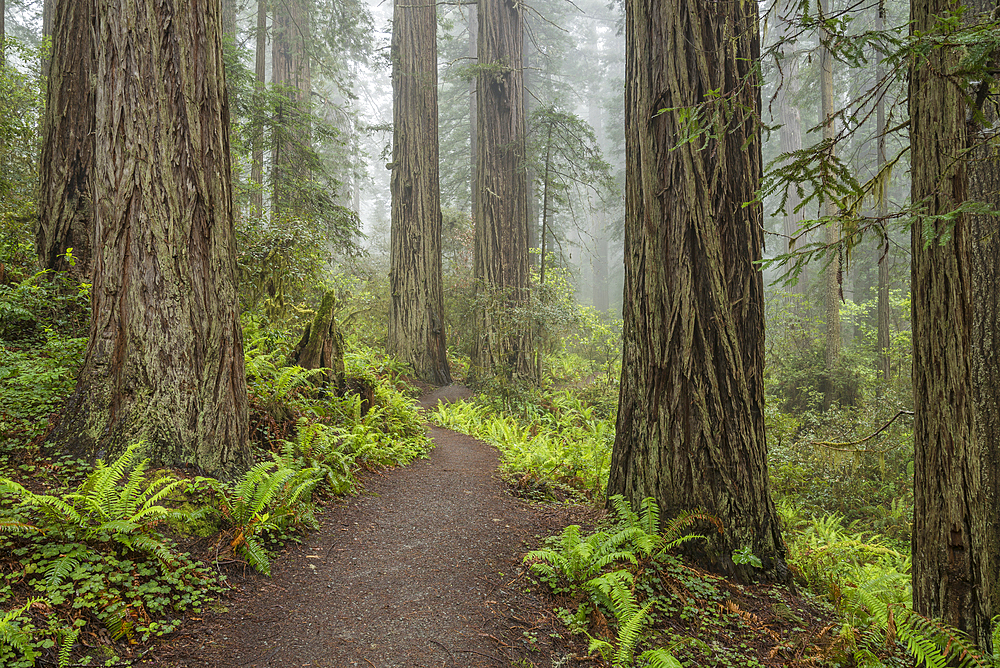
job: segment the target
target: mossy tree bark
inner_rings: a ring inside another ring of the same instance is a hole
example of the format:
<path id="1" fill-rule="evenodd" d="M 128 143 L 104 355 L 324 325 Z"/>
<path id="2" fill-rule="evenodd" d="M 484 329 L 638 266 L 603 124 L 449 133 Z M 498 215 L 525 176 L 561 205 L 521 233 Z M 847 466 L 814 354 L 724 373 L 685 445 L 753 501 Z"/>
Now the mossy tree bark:
<path id="1" fill-rule="evenodd" d="M 402 361 L 412 365 L 417 376 L 430 383 L 447 386 L 451 381 L 445 337 L 442 279 L 438 128 L 436 21 L 435 0 L 397 0 L 394 6 L 392 43 L 393 85 L 393 154 L 390 186 L 392 199 L 391 208 L 390 300 L 388 331 L 388 351 Z"/>
<path id="2" fill-rule="evenodd" d="M 527 317 L 518 317 L 529 301 L 527 185 L 524 168 L 525 128 L 522 61 L 523 5 L 515 0 L 480 0 L 478 7 L 477 146 L 474 275 L 477 283 L 476 332 L 472 354 L 473 374 L 503 374 L 529 378 L 533 376 L 531 328 Z"/>
<path id="3" fill-rule="evenodd" d="M 334 311 L 336 303 L 335 292 L 331 290 L 325 294 L 313 320 L 306 328 L 301 339 L 292 355 L 292 362 L 306 369 L 329 369 L 323 380 L 328 387 L 332 386 L 337 394 L 342 394 L 346 388 L 343 339 L 335 318 Z"/>
<path id="4" fill-rule="evenodd" d="M 93 33 L 96 28 L 96 0 L 79 0 L 72 2 L 58 2 L 54 9 L 52 51 L 43 128 L 43 143 L 40 162 L 39 225 L 36 237 L 36 249 L 41 268 L 70 272 L 77 280 L 86 281 L 90 277 L 94 230 L 91 180 L 94 167 L 94 96 L 93 77 L 95 73 Z M 68 249 L 72 249 L 72 263 L 65 257 Z"/>
<path id="5" fill-rule="evenodd" d="M 222 53 L 219 0 L 97 0 L 94 197 L 96 226 L 90 337 L 78 383 L 51 438 L 72 452 L 109 458 L 120 454 L 128 444 L 143 440 L 156 464 L 191 464 L 203 471 L 227 477 L 249 465 L 247 398 L 241 331 L 237 311 L 236 276 L 227 109 Z"/>
<path id="6" fill-rule="evenodd" d="M 763 280 L 755 261 L 761 257 L 763 241 L 762 205 L 753 202 L 761 175 L 760 102 L 756 63 L 760 53 L 756 3 L 681 2 L 677 0 L 628 0 L 626 7 L 626 173 L 624 347 L 619 409 L 607 495 L 622 494 L 636 507 L 644 497 L 655 497 L 665 518 L 699 508 L 718 517 L 726 530 L 696 555 L 713 569 L 747 579 L 760 575 L 786 581 L 785 551 L 769 488 L 763 415 Z M 713 132 L 678 146 L 686 127 L 678 110 L 699 105 Z M 746 545 L 763 561 L 763 571 L 733 564 L 731 552 Z M 707 98 L 708 91 L 720 91 L 719 98 Z"/>
<path id="7" fill-rule="evenodd" d="M 954 211 L 969 198 L 967 163 L 971 141 L 968 108 L 951 75 L 958 69 L 961 53 L 957 47 L 937 46 L 911 65 L 909 99 L 912 172 L 911 199 L 931 218 L 914 222 L 911 234 L 911 286 L 913 349 L 914 443 L 913 609 L 924 615 L 940 619 L 968 633 L 981 649 L 990 650 L 991 592 L 995 592 L 996 564 L 989 563 L 996 511 L 989 489 L 988 467 L 983 460 L 984 445 L 977 438 L 976 410 L 980 391 L 995 392 L 995 387 L 977 387 L 976 381 L 991 373 L 990 365 L 977 367 L 985 359 L 975 337 L 988 334 L 975 328 L 976 320 L 989 314 L 976 300 L 972 234 L 969 218 Z M 963 7 L 957 0 L 911 0 L 911 32 L 938 33 Z"/>

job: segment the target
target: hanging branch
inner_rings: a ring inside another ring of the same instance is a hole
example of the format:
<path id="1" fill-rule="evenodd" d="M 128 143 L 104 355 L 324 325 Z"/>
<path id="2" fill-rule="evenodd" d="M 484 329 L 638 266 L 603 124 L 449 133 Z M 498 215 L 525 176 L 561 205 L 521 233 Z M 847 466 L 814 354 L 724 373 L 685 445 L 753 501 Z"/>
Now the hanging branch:
<path id="1" fill-rule="evenodd" d="M 914 411 L 900 410 L 897 414 L 875 432 L 866 437 L 856 441 L 846 442 L 814 441 L 810 441 L 814 445 L 818 445 L 832 450 L 844 452 L 868 452 L 868 450 L 860 450 L 847 447 L 861 444 L 873 438 L 891 426 L 896 419 L 903 415 L 914 416 Z"/>

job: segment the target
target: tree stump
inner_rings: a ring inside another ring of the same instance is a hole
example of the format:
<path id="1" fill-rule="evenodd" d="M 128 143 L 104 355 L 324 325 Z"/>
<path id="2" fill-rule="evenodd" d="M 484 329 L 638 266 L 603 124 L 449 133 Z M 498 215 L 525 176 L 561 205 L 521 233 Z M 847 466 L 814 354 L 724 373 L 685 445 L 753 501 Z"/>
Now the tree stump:
<path id="1" fill-rule="evenodd" d="M 307 324 L 303 336 L 292 354 L 291 361 L 306 369 L 324 368 L 328 370 L 322 375 L 323 385 L 341 396 L 346 389 L 343 344 L 343 339 L 333 313 L 335 302 L 334 290 L 325 293 L 320 306 L 312 323 Z"/>

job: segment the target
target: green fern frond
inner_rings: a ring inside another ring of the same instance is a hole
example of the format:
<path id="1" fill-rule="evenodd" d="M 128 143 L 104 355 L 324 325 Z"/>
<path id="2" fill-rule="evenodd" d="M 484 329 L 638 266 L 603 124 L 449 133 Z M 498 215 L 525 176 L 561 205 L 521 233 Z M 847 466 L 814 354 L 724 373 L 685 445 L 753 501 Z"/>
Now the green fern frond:
<path id="1" fill-rule="evenodd" d="M 132 638 L 134 626 L 132 622 L 128 606 L 123 602 L 121 598 L 116 596 L 111 599 L 105 606 L 101 614 L 106 627 L 111 634 L 112 638 L 116 640 L 122 637 Z"/>
<path id="2" fill-rule="evenodd" d="M 624 620 L 620 620 L 618 635 L 619 646 L 615 658 L 615 666 L 632 666 L 635 649 L 640 641 L 650 620 L 648 614 L 653 602 L 649 602 L 641 608 L 635 611 L 631 616 Z"/>
<path id="3" fill-rule="evenodd" d="M 861 599 L 872 614 L 872 625 L 886 633 L 887 637 L 893 637 L 906 646 L 907 650 L 917 663 L 927 668 L 989 668 L 992 661 L 981 653 L 972 641 L 961 631 L 939 621 L 929 619 L 900 604 L 888 604 L 872 592 L 862 592 Z"/>
<path id="4" fill-rule="evenodd" d="M 79 560 L 74 557 L 78 554 L 74 551 L 67 554 L 63 555 L 49 563 L 43 571 L 44 579 L 47 589 L 52 590 L 58 587 L 80 564 Z"/>
<path id="5" fill-rule="evenodd" d="M 81 630 L 79 627 L 74 627 L 61 633 L 58 657 L 58 664 L 59 668 L 67 668 L 71 662 L 71 654 Z"/>
<path id="6" fill-rule="evenodd" d="M 265 548 L 257 541 L 256 537 L 249 535 L 243 535 L 242 539 L 237 547 L 238 551 L 247 559 L 247 561 L 255 570 L 268 576 L 271 574 L 270 562 L 270 558 Z"/>
<path id="7" fill-rule="evenodd" d="M 94 533 L 101 533 L 105 532 L 113 534 L 119 533 L 124 534 L 130 534 L 135 533 L 139 530 L 140 525 L 130 520 L 122 519 L 120 520 L 111 520 L 103 523 L 97 526 Z"/>
<path id="8" fill-rule="evenodd" d="M 670 542 L 675 540 L 682 535 L 680 530 L 693 526 L 699 521 L 708 523 L 714 526 L 720 535 L 724 533 L 724 529 L 721 522 L 717 517 L 699 510 L 692 511 L 683 511 L 669 521 L 663 529 L 663 533 L 665 541 Z"/>
<path id="9" fill-rule="evenodd" d="M 19 617 L 29 610 L 33 604 L 43 599 L 37 598 L 31 598 L 22 606 L 4 613 L 0 620 L 0 642 L 20 652 L 28 661 L 32 661 L 40 654 L 31 646 L 31 637 L 20 628 L 15 622 Z"/>
<path id="10" fill-rule="evenodd" d="M 130 538 L 130 543 L 132 548 L 155 556 L 161 562 L 168 567 L 177 561 L 177 557 L 164 542 L 147 535 L 140 534 Z"/>
<path id="11" fill-rule="evenodd" d="M 19 505 L 37 509 L 47 516 L 60 522 L 69 522 L 80 525 L 83 521 L 83 517 L 74 507 L 59 497 L 48 495 L 34 494 L 16 482 L 5 478 L 0 478 L 0 495 L 13 496 L 19 501 Z"/>
<path id="12" fill-rule="evenodd" d="M 639 662 L 645 662 L 649 668 L 682 668 L 681 662 L 669 651 L 663 648 L 655 648 L 657 649 L 648 650 L 642 653 L 639 657 Z"/>
<path id="13" fill-rule="evenodd" d="M 34 533 L 45 533 L 43 529 L 30 524 L 13 520 L 0 519 L 0 533 L 8 533 L 19 534 L 36 532 Z"/>
<path id="14" fill-rule="evenodd" d="M 614 646 L 610 643 L 604 640 L 590 637 L 590 641 L 588 651 L 591 654 L 597 651 L 605 661 L 611 661 L 614 654 Z"/>
<path id="15" fill-rule="evenodd" d="M 659 531 L 659 523 L 660 509 L 654 497 L 647 497 L 642 500 L 639 522 L 640 527 L 648 534 L 657 534 Z"/>

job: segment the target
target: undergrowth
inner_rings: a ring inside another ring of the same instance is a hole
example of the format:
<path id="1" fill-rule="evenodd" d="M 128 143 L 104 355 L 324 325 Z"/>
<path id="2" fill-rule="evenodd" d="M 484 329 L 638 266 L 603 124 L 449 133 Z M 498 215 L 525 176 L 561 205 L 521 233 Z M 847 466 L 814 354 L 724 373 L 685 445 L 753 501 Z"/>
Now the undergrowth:
<path id="1" fill-rule="evenodd" d="M 484 402 L 461 402 L 439 406 L 427 416 L 434 423 L 481 439 L 497 447 L 501 454 L 504 468 L 525 496 L 544 499 L 600 499 L 606 486 L 614 435 L 614 418 L 582 399 L 579 392 L 572 390 L 543 392 L 538 403 L 523 404 L 519 415 L 506 414 Z"/>
<path id="2" fill-rule="evenodd" d="M 340 396 L 314 384 L 317 373 L 285 364 L 291 334 L 249 326 L 245 351 L 257 464 L 234 482 L 182 477 L 169 470 L 151 470 L 142 443 L 132 444 L 120 458 L 94 466 L 39 445 L 51 418 L 73 388 L 76 367 L 87 339 L 67 335 L 81 330 L 78 321 L 56 323 L 56 328 L 34 327 L 44 319 L 59 286 L 38 275 L 15 287 L 0 286 L 16 298 L 0 307 L 0 335 L 15 336 L 0 341 L 0 461 L 6 477 L 0 479 L 0 558 L 0 665 L 16 668 L 38 665 L 115 665 L 134 656 L 153 639 L 176 630 L 186 615 L 200 612 L 227 589 L 226 570 L 246 566 L 268 574 L 274 551 L 316 525 L 316 513 L 327 497 L 355 490 L 359 470 L 401 465 L 426 455 L 430 445 L 397 362 L 372 349 L 353 350 L 347 357 L 348 391 Z"/>

